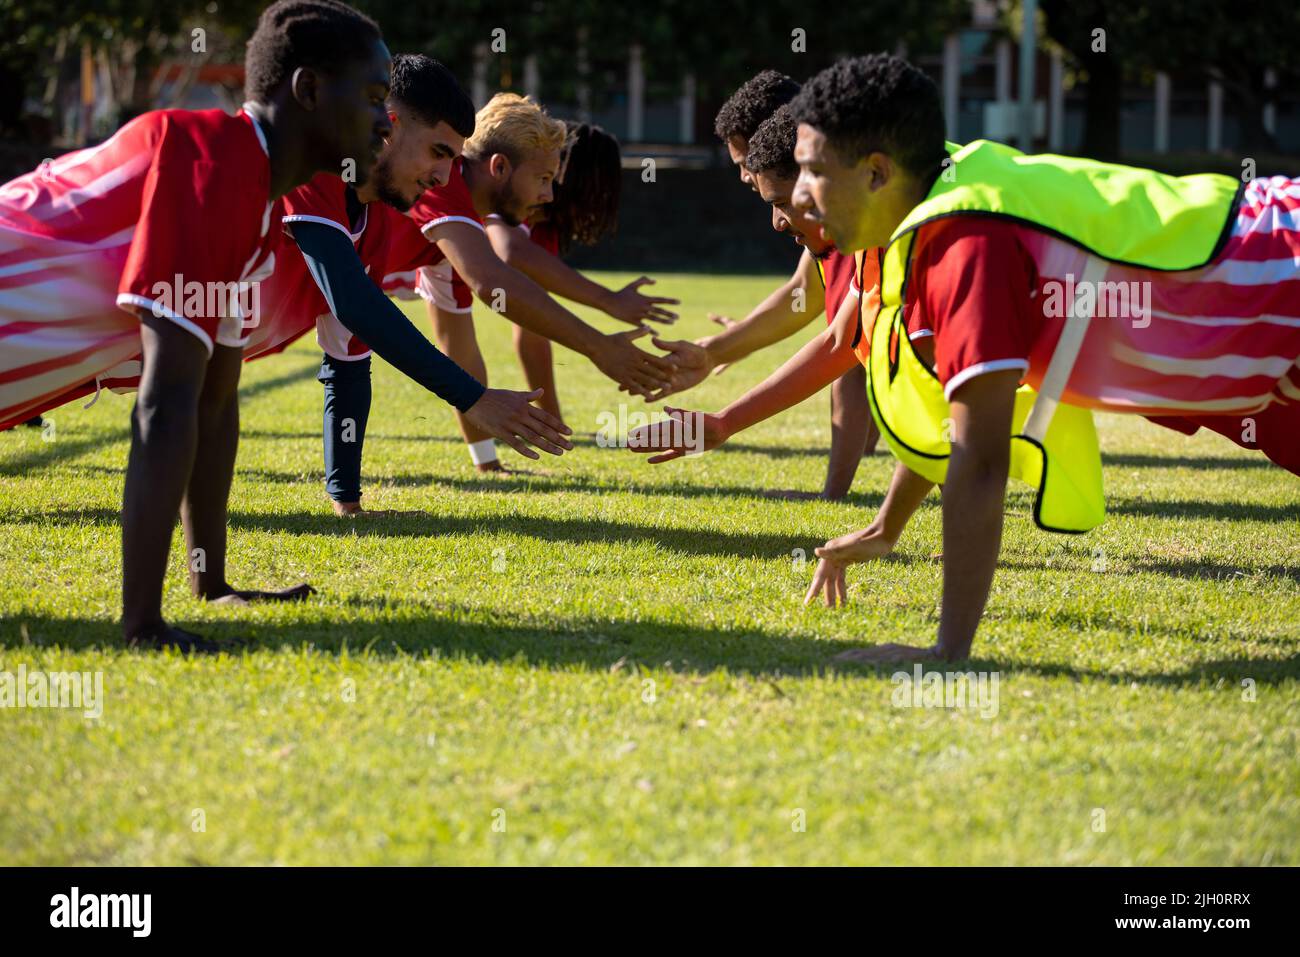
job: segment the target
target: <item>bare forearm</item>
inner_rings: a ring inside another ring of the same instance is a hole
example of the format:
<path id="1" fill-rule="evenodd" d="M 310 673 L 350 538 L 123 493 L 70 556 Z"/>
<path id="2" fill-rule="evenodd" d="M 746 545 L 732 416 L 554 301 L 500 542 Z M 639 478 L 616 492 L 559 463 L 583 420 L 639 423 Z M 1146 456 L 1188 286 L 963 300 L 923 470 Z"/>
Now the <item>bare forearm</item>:
<path id="1" fill-rule="evenodd" d="M 198 436 L 193 469 L 180 512 L 189 550 L 189 569 L 192 592 L 200 597 L 217 598 L 229 590 L 226 575 L 227 516 L 228 502 L 238 448 L 239 429 L 238 386 L 241 350 L 218 346 L 209 365 L 198 407 Z"/>
<path id="2" fill-rule="evenodd" d="M 897 542 L 907 524 L 935 485 L 900 462 L 896 467 L 885 499 L 873 523 L 890 542 Z"/>
<path id="3" fill-rule="evenodd" d="M 949 660 L 966 657 L 972 644 L 989 595 L 999 553 L 1008 462 L 1005 455 L 980 456 L 955 446 L 949 466 L 943 496 L 944 589 L 938 641 L 939 653 Z"/>
<path id="4" fill-rule="evenodd" d="M 788 337 L 804 327 L 822 312 L 820 304 L 808 302 L 806 298 L 796 300 L 797 285 L 793 281 L 778 289 L 743 320 L 719 334 L 700 340 L 700 344 L 707 348 L 716 365 L 735 362 L 765 347 Z"/>
<path id="5" fill-rule="evenodd" d="M 600 333 L 554 302 L 541 287 L 524 275 L 502 264 L 502 268 L 492 270 L 484 277 L 466 277 L 478 297 L 495 310 L 499 304 L 504 315 L 518 325 L 584 355 L 592 356 L 601 337 Z"/>
<path id="6" fill-rule="evenodd" d="M 830 386 L 832 441 L 823 497 L 829 499 L 842 499 L 849 491 L 863 454 L 871 418 L 865 390 L 866 386 L 865 367 L 856 364 Z"/>
<path id="7" fill-rule="evenodd" d="M 123 507 L 123 631 L 128 638 L 161 622 L 161 595 L 174 526 L 195 454 L 197 427 L 192 395 L 187 404 L 172 393 L 152 387 L 146 375 L 132 417 L 132 440 L 125 480 Z"/>
<path id="8" fill-rule="evenodd" d="M 858 362 L 851 349 L 846 346 L 835 348 L 833 339 L 828 329 L 809 342 L 774 374 L 719 413 L 729 434 L 734 434 L 799 403 L 825 388 Z"/>
<path id="9" fill-rule="evenodd" d="M 612 291 L 588 278 L 570 267 L 560 259 L 540 247 L 530 239 L 521 235 L 517 228 L 494 224 L 486 228 L 494 249 L 506 263 L 524 274 L 549 293 L 604 311 L 611 307 Z"/>
<path id="10" fill-rule="evenodd" d="M 603 338 L 599 332 L 554 302 L 533 280 L 501 260 L 484 234 L 475 228 L 458 222 L 440 226 L 426 235 L 440 250 L 478 298 L 495 311 L 502 312 L 516 324 L 589 357 L 598 351 Z"/>

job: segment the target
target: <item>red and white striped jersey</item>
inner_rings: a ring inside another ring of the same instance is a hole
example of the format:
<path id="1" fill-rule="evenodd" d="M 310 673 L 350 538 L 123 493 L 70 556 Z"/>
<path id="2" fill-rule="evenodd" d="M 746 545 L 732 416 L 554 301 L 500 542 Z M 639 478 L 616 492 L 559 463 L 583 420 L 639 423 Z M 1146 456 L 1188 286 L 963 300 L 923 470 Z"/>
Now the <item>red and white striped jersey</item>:
<path id="1" fill-rule="evenodd" d="M 924 325 L 935 333 L 936 371 L 949 396 L 972 376 L 1004 369 L 1021 369 L 1025 381 L 1038 388 L 1088 273 L 1097 277 L 1087 289 L 1096 305 L 1061 399 L 1083 407 L 1160 416 L 1247 413 L 1300 400 L 1300 180 L 1276 176 L 1247 183 L 1230 235 L 1219 255 L 1204 268 L 1169 273 L 1100 261 L 1070 243 L 1034 229 L 982 216 L 951 217 L 921 227 L 908 286 L 909 330 Z"/>
<path id="2" fill-rule="evenodd" d="M 379 200 L 360 207 L 360 216 L 354 221 L 349 212 L 350 187 L 337 175 L 322 172 L 284 196 L 282 225 L 285 236 L 275 272 L 262 286 L 260 323 L 252 332 L 244 351 L 245 361 L 281 351 L 310 329 L 315 328 L 319 346 L 332 357 L 345 360 L 360 360 L 370 355 L 370 348 L 340 323 L 292 237 L 295 223 L 311 222 L 335 228 L 350 238 L 365 271 L 378 284 L 385 271 L 389 224 L 405 218 Z"/>
<path id="3" fill-rule="evenodd" d="M 0 188 L 0 428 L 139 372 L 141 348 L 138 309 L 148 309 L 177 323 L 200 339 L 211 353 L 214 344 L 240 346 L 254 318 L 229 297 L 216 301 L 225 286 L 242 283 L 252 288 L 272 271 L 279 232 L 271 203 L 269 158 L 264 137 L 253 119 L 244 112 L 165 110 L 142 114 L 100 145 L 64 155 Z"/>

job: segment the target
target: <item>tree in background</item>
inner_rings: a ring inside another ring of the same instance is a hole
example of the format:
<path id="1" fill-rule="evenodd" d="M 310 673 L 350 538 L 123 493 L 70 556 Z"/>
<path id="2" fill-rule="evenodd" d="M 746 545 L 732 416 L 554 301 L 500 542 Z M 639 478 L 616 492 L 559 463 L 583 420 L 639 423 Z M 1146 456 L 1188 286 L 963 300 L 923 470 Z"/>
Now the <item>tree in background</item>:
<path id="1" fill-rule="evenodd" d="M 1143 65 L 1203 84 L 1213 79 L 1224 86 L 1226 106 L 1233 111 L 1240 125 L 1242 150 L 1246 152 L 1276 151 L 1277 138 L 1264 128 L 1264 108 L 1277 93 L 1266 88 L 1265 75 L 1270 67 L 1277 71 L 1279 86 L 1293 86 L 1300 78 L 1295 40 L 1300 34 L 1300 5 L 1291 0 L 1267 0 L 1239 6 L 1218 0 L 1157 0 L 1149 5 L 1161 17 L 1139 44 Z"/>
<path id="2" fill-rule="evenodd" d="M 430 0 L 357 0 L 356 5 L 378 20 L 393 51 L 426 52 L 446 62 L 469 86 L 478 46 L 492 43 L 497 29 L 506 50 L 488 52 L 488 86 L 523 89 L 525 57 L 535 55 L 544 100 L 601 109 L 622 93 L 630 48 L 640 46 L 648 86 L 659 98 L 680 93 L 683 76 L 694 76 L 700 113 L 705 119 L 743 81 L 768 66 L 804 79 L 842 55 L 905 47 L 913 56 L 939 51 L 945 36 L 971 23 L 970 0 L 863 0 L 824 12 L 800 0 L 700 4 L 694 0 L 622 5 L 604 0 Z M 1162 69 L 1184 82 L 1220 81 L 1241 128 L 1243 150 L 1277 148 L 1262 121 L 1264 106 L 1276 92 L 1265 87 L 1266 69 L 1273 67 L 1283 90 L 1300 78 L 1294 43 L 1300 32 L 1300 4 L 1290 0 L 1258 0 L 1247 7 L 1211 0 L 1040 0 L 1042 33 L 1061 48 L 1086 90 L 1083 154 L 1118 159 L 1123 85 Z M 139 112 L 180 103 L 204 64 L 239 62 L 265 0 L 0 0 L 0 129 L 19 130 L 24 100 L 35 100 L 55 130 L 61 127 L 62 92 L 79 81 L 78 64 L 84 55 L 109 106 L 102 134 Z M 1002 8 L 1013 33 L 1019 30 L 1020 0 L 1004 0 Z"/>
<path id="3" fill-rule="evenodd" d="M 1300 79 L 1293 41 L 1300 35 L 1300 5 L 1291 0 L 1262 0 L 1243 6 L 1216 0 L 1148 0 L 1139 4 L 1118 0 L 1040 0 L 1046 35 L 1064 50 L 1085 84 L 1085 121 L 1081 153 L 1101 159 L 1118 160 L 1123 81 L 1163 71 L 1183 81 L 1204 84 L 1215 79 L 1225 87 L 1225 102 L 1240 122 L 1242 151 L 1277 150 L 1276 138 L 1263 128 L 1264 107 L 1276 93 L 1265 88 L 1265 72 L 1271 67 L 1276 71 L 1281 89 Z M 1007 10 L 1013 24 L 1020 11 L 1018 2 Z"/>
<path id="4" fill-rule="evenodd" d="M 492 53 L 490 80 L 520 91 L 523 85 L 522 61 L 530 52 L 538 57 L 544 100 L 577 104 L 584 77 L 595 108 L 608 103 L 611 87 L 622 90 L 630 47 L 640 45 L 648 85 L 679 91 L 683 75 L 695 76 L 698 99 L 708 113 L 749 77 L 763 68 L 775 68 L 802 80 L 833 62 L 838 56 L 893 49 L 903 42 L 912 51 L 939 50 L 945 34 L 970 22 L 969 0 L 929 0 L 925 3 L 899 3 L 894 0 L 862 0 L 829 13 L 798 0 L 770 0 L 761 4 L 728 0 L 703 6 L 695 0 L 663 0 L 657 3 L 621 5 L 602 0 L 569 0 L 560 3 L 537 0 L 443 0 L 417 5 L 405 0 L 359 0 L 358 6 L 380 22 L 391 50 L 425 52 L 445 62 L 468 84 L 473 67 L 475 45 L 491 42 L 493 29 L 504 30 L 505 53 Z"/>
<path id="5" fill-rule="evenodd" d="M 29 0 L 0 0 L 0 67 L 16 83 L 7 84 L 6 121 L 18 119 L 24 97 L 35 97 L 56 130 L 61 126 L 62 85 L 80 82 L 77 61 L 87 61 L 108 107 L 105 128 L 96 132 L 109 133 L 127 119 L 147 110 L 179 104 L 204 63 L 241 61 L 244 44 L 265 4 L 254 0 Z"/>

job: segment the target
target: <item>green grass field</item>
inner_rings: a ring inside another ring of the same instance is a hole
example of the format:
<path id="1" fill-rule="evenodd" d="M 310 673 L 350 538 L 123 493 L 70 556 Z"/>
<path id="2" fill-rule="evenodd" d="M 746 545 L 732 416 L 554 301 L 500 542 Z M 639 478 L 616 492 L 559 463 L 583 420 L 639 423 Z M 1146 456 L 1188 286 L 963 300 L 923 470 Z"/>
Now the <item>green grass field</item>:
<path id="1" fill-rule="evenodd" d="M 506 449 L 503 458 L 532 472 L 497 479 L 474 474 L 447 407 L 379 362 L 366 456 L 366 504 L 419 514 L 352 522 L 332 517 L 321 484 L 319 355 L 308 338 L 283 355 L 245 366 L 242 443 L 232 499 L 230 563 L 237 586 L 315 585 L 320 593 L 305 605 L 209 609 L 187 594 L 178 529 L 165 605 L 170 620 L 221 639 L 248 639 L 242 654 L 197 659 L 125 650 L 118 637 L 119 514 L 130 399 L 116 396 L 54 412 L 55 442 L 28 428 L 0 435 L 0 670 L 102 671 L 105 701 L 98 722 L 66 709 L 0 710 L 0 862 L 23 864 L 599 864 L 1300 864 L 1300 481 L 1213 435 L 1187 439 L 1138 420 L 1100 418 L 1111 517 L 1088 537 L 1052 537 L 1033 528 L 1027 489 L 1010 493 L 1002 565 L 971 669 L 999 672 L 999 711 L 894 707 L 890 671 L 831 664 L 834 654 L 858 643 L 932 640 L 941 572 L 939 502 L 928 502 L 889 562 L 851 569 L 849 609 L 802 608 L 813 565 L 793 557 L 871 519 L 893 465 L 884 451 L 863 462 L 849 503 L 775 501 L 759 494 L 769 488 L 820 489 L 829 442 L 828 399 L 821 395 L 705 457 L 659 466 L 594 442 L 598 414 L 625 398 L 579 356 L 557 352 L 565 416 L 580 438 L 574 453 L 532 465 Z M 704 335 L 706 309 L 740 315 L 773 285 L 761 278 L 661 276 L 659 287 L 686 300 L 680 335 Z M 804 341 L 803 335 L 735 366 L 677 401 L 712 411 L 765 375 Z M 497 385 L 523 387 L 504 319 L 480 313 L 479 334 Z"/>

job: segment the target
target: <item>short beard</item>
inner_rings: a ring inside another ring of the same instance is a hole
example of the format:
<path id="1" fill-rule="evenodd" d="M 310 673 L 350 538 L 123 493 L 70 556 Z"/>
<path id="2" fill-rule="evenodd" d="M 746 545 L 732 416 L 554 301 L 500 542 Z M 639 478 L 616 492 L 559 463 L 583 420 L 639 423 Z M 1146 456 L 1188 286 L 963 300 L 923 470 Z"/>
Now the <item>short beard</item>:
<path id="1" fill-rule="evenodd" d="M 521 225 L 522 221 L 512 210 L 507 209 L 503 200 L 510 198 L 509 183 L 502 184 L 494 199 L 494 214 L 509 226 L 514 227 Z"/>
<path id="2" fill-rule="evenodd" d="M 373 188 L 380 201 L 403 213 L 408 212 L 414 205 L 414 201 L 408 199 L 394 186 L 387 163 L 381 159 L 376 162 L 371 171 L 369 179 L 373 184 Z"/>

